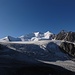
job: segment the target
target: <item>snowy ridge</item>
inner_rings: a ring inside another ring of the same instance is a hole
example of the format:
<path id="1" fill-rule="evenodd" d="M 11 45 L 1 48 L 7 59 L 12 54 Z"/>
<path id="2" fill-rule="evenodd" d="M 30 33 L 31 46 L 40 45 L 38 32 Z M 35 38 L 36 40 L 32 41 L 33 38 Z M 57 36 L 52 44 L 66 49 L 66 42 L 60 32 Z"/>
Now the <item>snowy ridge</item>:
<path id="1" fill-rule="evenodd" d="M 11 36 L 6 36 L 8 37 L 5 37 L 1 39 L 0 40 L 1 42 L 5 42 L 14 41 L 21 41 L 21 39 L 19 38 L 15 38 Z"/>
<path id="2" fill-rule="evenodd" d="M 48 39 L 48 40 L 52 40 L 54 38 L 54 34 L 48 31 L 44 33 L 39 32 L 35 32 L 31 34 L 19 37 L 23 40 L 21 41 L 26 41 L 24 40 L 29 41 L 36 41 Z"/>
<path id="3" fill-rule="evenodd" d="M 13 36 L 8 36 L 1 39 L 0 40 L 1 41 L 5 41 L 3 42 L 8 41 L 33 41 L 46 40 L 50 40 L 54 39 L 54 34 L 48 31 L 44 33 L 38 32 L 36 32 L 25 35 L 23 35 L 17 38 L 11 37 Z"/>

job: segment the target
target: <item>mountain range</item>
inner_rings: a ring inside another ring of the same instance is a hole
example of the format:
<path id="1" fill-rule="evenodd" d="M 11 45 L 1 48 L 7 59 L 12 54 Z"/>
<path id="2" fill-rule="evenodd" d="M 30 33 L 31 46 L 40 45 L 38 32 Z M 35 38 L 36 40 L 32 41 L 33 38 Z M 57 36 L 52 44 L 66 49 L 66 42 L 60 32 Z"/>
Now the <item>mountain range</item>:
<path id="1" fill-rule="evenodd" d="M 66 41 L 75 42 L 75 32 L 69 31 L 70 32 L 63 30 L 61 31 L 57 34 L 54 34 L 49 31 L 45 32 L 46 33 L 36 32 L 32 33 L 20 36 L 21 37 L 16 38 L 12 36 L 7 36 L 3 38 L 0 39 L 0 41 L 4 42 L 2 41 L 6 42 L 4 41 L 8 42 L 6 41 L 33 41 L 46 40 L 62 40 Z"/>
<path id="2" fill-rule="evenodd" d="M 63 30 L 58 33 L 59 34 L 54 34 L 48 31 L 44 33 L 38 32 L 31 33 L 29 34 L 23 35 L 17 38 L 11 37 L 13 36 L 8 36 L 1 39 L 0 40 L 0 75 L 75 75 L 75 32 L 73 32 L 69 31 L 69 32 Z"/>
<path id="3" fill-rule="evenodd" d="M 48 31 L 44 33 L 38 32 L 31 33 L 29 34 L 23 35 L 17 38 L 11 37 L 13 36 L 8 36 L 1 39 L 0 40 L 1 41 L 34 41 L 45 40 L 50 39 L 51 41 L 54 37 L 54 34 Z"/>

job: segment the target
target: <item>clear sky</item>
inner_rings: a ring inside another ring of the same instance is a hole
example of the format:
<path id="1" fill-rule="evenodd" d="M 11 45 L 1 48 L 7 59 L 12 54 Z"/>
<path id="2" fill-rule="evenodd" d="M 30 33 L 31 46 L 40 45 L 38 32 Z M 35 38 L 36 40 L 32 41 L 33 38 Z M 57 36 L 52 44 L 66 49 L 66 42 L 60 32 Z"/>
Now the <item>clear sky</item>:
<path id="1" fill-rule="evenodd" d="M 54 33 L 58 33 L 59 31 L 64 29 L 65 30 L 71 31 L 75 31 L 75 0 L 0 0 L 0 38 L 4 37 L 8 35 L 9 35 L 17 37 L 21 35 L 37 31 L 43 32 L 48 31 L 50 31 Z"/>

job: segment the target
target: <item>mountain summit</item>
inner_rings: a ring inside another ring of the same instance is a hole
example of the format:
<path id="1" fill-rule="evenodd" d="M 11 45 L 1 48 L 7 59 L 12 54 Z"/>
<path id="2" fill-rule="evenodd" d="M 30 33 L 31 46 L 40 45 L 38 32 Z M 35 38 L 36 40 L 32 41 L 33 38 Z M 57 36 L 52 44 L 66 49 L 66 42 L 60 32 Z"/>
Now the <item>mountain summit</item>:
<path id="1" fill-rule="evenodd" d="M 31 33 L 29 34 L 23 35 L 17 38 L 11 37 L 13 36 L 8 36 L 1 39 L 0 40 L 1 41 L 33 41 L 46 40 L 50 40 L 54 39 L 54 34 L 48 31 L 44 33 L 38 32 Z"/>

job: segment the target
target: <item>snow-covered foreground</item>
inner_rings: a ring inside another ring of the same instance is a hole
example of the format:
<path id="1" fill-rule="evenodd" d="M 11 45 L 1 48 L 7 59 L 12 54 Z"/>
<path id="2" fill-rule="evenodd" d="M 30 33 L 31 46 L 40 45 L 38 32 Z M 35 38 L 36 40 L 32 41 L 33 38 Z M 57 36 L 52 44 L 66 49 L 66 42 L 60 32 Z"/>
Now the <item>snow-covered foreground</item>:
<path id="1" fill-rule="evenodd" d="M 48 64 L 52 64 L 60 66 L 71 71 L 75 72 L 75 62 L 69 59 L 71 58 L 66 54 L 62 52 L 61 53 L 61 49 L 60 51 L 58 44 L 59 46 L 62 41 L 58 40 L 42 40 L 40 41 L 29 41 L 25 42 L 27 41 L 23 42 L 19 42 L 21 41 L 15 42 L 16 41 L 12 42 L 0 42 L 0 44 L 6 47 L 5 49 L 4 47 L 2 53 L 4 53 L 0 55 L 0 59 L 1 57 L 5 58 L 3 57 L 7 58 L 16 59 L 14 60 L 18 59 L 17 60 L 26 62 L 31 63 L 35 63 L 33 64 L 40 62 Z"/>

